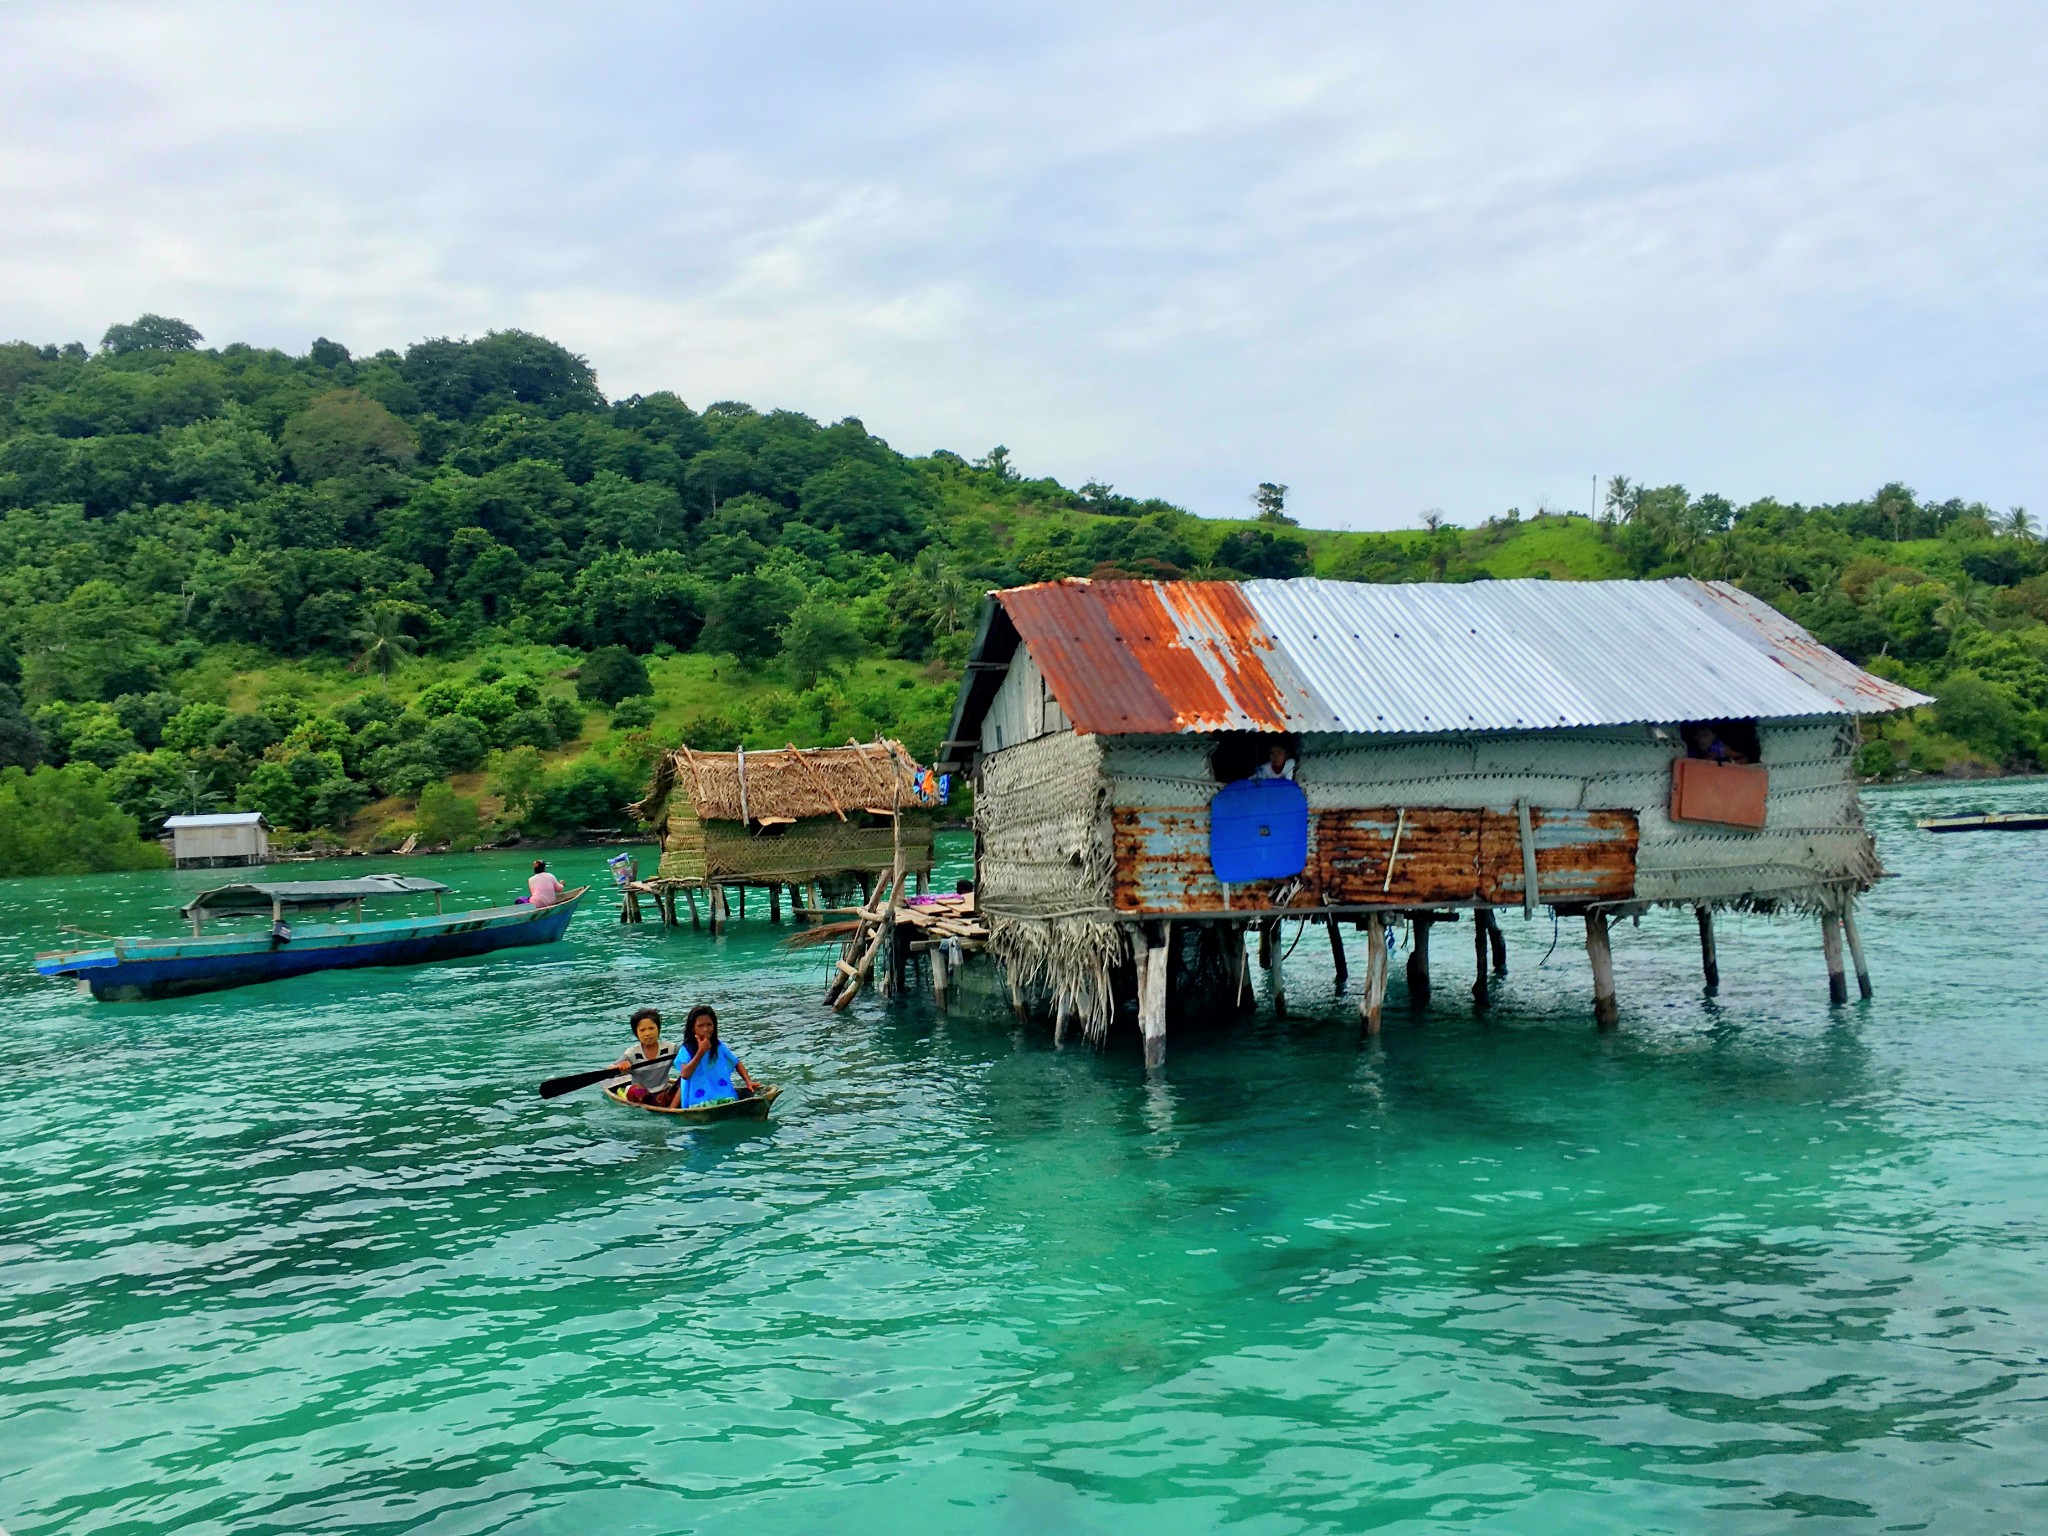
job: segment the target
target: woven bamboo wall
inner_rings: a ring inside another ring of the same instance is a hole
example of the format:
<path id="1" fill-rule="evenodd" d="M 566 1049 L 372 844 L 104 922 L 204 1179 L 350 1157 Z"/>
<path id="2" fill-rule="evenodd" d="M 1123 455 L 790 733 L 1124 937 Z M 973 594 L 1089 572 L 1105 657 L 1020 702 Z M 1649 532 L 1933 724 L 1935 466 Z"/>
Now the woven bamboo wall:
<path id="1" fill-rule="evenodd" d="M 672 812 L 664 836 L 658 874 L 667 879 L 725 881 L 736 883 L 803 882 L 848 873 L 872 874 L 891 868 L 895 847 L 890 827 L 841 823 L 835 818 L 812 818 L 770 833 L 748 833 L 732 822 L 703 822 Z M 928 874 L 932 864 L 934 833 L 930 818 L 905 813 L 902 845 L 906 870 Z"/>

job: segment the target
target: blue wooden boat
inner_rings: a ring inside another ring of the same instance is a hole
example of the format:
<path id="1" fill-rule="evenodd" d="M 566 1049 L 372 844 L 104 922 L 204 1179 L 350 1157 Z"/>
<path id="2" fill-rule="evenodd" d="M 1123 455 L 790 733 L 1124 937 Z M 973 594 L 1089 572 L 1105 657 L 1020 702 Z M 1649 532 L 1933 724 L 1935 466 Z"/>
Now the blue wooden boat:
<path id="1" fill-rule="evenodd" d="M 577 888 L 546 908 L 520 904 L 448 913 L 441 911 L 445 884 L 419 877 L 380 875 L 351 880 L 234 884 L 203 893 L 182 909 L 193 930 L 187 938 L 115 939 L 102 947 L 38 954 L 35 967 L 43 976 L 77 978 L 101 1001 L 136 1001 L 231 988 L 332 968 L 420 964 L 560 940 L 588 887 Z M 363 902 L 400 895 L 432 893 L 436 910 L 432 915 L 365 920 Z M 238 917 L 269 919 L 261 931 L 205 935 L 206 922 Z M 331 920 L 294 923 L 294 915 L 320 915 Z M 336 920 L 345 908 L 350 920 Z"/>

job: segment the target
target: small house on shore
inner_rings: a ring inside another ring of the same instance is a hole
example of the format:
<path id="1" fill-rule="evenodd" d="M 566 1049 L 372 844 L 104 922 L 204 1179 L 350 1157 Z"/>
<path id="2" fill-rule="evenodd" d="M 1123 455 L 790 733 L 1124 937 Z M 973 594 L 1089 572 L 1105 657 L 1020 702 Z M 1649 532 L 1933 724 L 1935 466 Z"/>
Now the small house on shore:
<path id="1" fill-rule="evenodd" d="M 1276 1002 L 1284 1008 L 1282 921 L 1325 925 L 1343 974 L 1342 923 L 1367 934 L 1363 1015 L 1376 1030 L 1385 991 L 1388 923 L 1408 925 L 1410 998 L 1427 997 L 1429 928 L 1471 914 L 1479 1003 L 1505 955 L 1494 914 L 1503 908 L 1583 918 L 1599 1023 L 1616 1019 L 1608 925 L 1661 904 L 1696 910 L 1710 986 L 1716 978 L 1711 913 L 1720 908 L 1803 911 L 1819 919 L 1833 996 L 1845 998 L 1844 937 L 1868 991 L 1852 905 L 1882 872 L 1857 802 L 1857 718 L 1929 702 L 1844 660 L 1760 601 L 1728 584 L 1683 580 L 1566 583 L 1536 580 L 1378 586 L 1318 580 L 1226 582 L 1063 581 L 995 592 L 985 608 L 940 766 L 974 776 L 977 907 L 1015 995 L 1032 988 L 1097 1039 L 1120 1003 L 1135 1001 L 1149 1060 L 1162 1055 L 1168 1015 L 1220 994 L 1241 1007 L 1246 937 L 1260 937 Z"/>
<path id="2" fill-rule="evenodd" d="M 932 862 L 933 828 L 928 809 L 938 801 L 933 776 L 892 739 L 837 747 L 701 752 L 684 745 L 662 754 L 645 797 L 629 810 L 654 828 L 662 850 L 658 870 L 643 886 L 657 896 L 665 921 L 674 922 L 677 895 L 687 900 L 693 924 L 699 923 L 696 894 L 704 893 L 713 932 L 720 931 L 735 909 L 743 914 L 747 887 L 764 888 L 772 918 L 779 921 L 784 887 L 798 912 L 821 909 L 870 891 L 881 874 L 892 869 L 900 847 L 904 870 L 923 886 Z"/>
<path id="3" fill-rule="evenodd" d="M 171 840 L 174 863 L 177 868 L 233 867 L 259 865 L 269 862 L 268 838 L 269 825 L 261 812 L 230 812 L 170 816 L 163 824 Z"/>

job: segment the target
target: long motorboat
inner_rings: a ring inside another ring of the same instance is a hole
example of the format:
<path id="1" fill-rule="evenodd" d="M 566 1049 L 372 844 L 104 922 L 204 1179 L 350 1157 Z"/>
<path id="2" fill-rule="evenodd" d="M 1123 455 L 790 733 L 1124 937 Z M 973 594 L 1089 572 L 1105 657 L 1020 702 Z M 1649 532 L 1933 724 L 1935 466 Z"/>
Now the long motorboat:
<path id="1" fill-rule="evenodd" d="M 190 936 L 158 939 L 117 938 L 100 947 L 38 954 L 35 967 L 43 976 L 75 978 L 103 1001 L 138 1001 L 237 987 L 326 969 L 419 964 L 560 940 L 589 886 L 576 888 L 546 907 L 521 904 L 448 913 L 442 910 L 443 883 L 412 876 L 377 875 L 349 880 L 235 883 L 202 893 L 181 910 L 192 926 Z M 365 920 L 365 900 L 432 893 L 433 915 Z M 265 929 L 207 936 L 206 923 L 236 917 L 268 917 Z M 294 916 L 326 916 L 326 921 L 293 922 Z"/>

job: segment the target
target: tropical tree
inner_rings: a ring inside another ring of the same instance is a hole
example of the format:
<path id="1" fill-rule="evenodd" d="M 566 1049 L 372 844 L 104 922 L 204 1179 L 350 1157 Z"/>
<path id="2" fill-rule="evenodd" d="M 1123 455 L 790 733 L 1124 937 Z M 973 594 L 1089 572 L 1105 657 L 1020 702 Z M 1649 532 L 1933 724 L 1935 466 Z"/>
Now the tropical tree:
<path id="1" fill-rule="evenodd" d="M 1297 521 L 1285 513 L 1285 502 L 1289 487 L 1284 484 L 1261 481 L 1250 498 L 1257 510 L 1257 517 L 1260 522 L 1293 526 Z"/>
<path id="2" fill-rule="evenodd" d="M 211 776 L 189 763 L 159 787 L 151 802 L 151 811 L 158 822 L 175 815 L 194 815 L 216 810 L 224 803 L 225 797 L 214 789 Z"/>
<path id="3" fill-rule="evenodd" d="M 352 666 L 357 671 L 373 671 L 386 680 L 417 648 L 417 641 L 404 630 L 404 614 L 395 604 L 379 603 L 372 608 L 360 626 L 350 632 L 349 640 L 358 650 Z"/>

